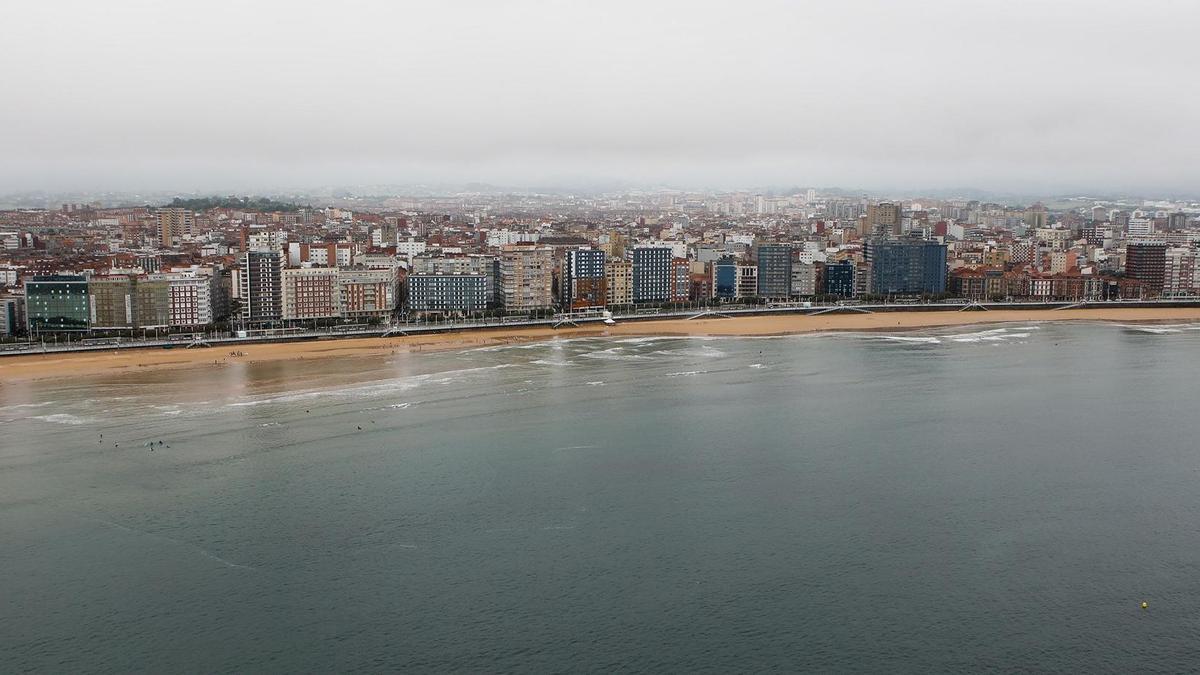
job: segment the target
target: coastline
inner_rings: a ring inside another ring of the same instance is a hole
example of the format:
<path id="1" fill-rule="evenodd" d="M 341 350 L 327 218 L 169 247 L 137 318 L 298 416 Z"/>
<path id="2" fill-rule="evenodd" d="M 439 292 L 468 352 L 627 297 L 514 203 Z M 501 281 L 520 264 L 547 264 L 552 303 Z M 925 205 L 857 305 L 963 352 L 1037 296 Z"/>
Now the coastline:
<path id="1" fill-rule="evenodd" d="M 717 336 L 768 336 L 824 332 L 848 332 L 901 330 L 1018 322 L 1079 321 L 1101 321 L 1139 323 L 1200 321 L 1200 307 L 1175 308 L 1107 308 L 1054 310 L 1004 310 L 957 312 L 904 312 L 809 315 L 796 314 L 689 320 L 680 319 L 637 321 L 608 326 L 589 326 L 560 328 L 491 328 L 405 337 L 350 338 L 334 340 L 239 345 L 231 349 L 221 347 L 165 350 L 152 348 L 116 351 L 34 354 L 6 357 L 0 364 L 0 384 L 94 375 L 116 375 L 166 369 L 182 369 L 258 362 L 361 357 L 466 349 L 550 339 L 554 337 Z"/>

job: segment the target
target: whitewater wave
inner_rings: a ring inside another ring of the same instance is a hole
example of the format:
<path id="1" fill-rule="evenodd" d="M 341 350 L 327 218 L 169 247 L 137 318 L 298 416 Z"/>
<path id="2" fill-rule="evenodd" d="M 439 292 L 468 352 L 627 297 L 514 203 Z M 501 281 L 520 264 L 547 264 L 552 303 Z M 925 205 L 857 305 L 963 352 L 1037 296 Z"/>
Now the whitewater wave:
<path id="1" fill-rule="evenodd" d="M 654 351 L 654 354 L 660 355 L 677 356 L 683 356 L 709 358 L 718 358 L 726 356 L 726 352 L 707 345 L 703 345 L 698 348 L 690 348 Z"/>
<path id="2" fill-rule="evenodd" d="M 73 415 L 64 413 L 53 414 L 29 417 L 29 419 L 34 419 L 52 423 L 71 425 L 81 425 L 89 423 L 91 420 Z"/>
<path id="3" fill-rule="evenodd" d="M 1000 342 L 1012 339 L 1028 338 L 1031 333 L 1018 329 L 999 328 L 969 333 L 965 333 L 949 335 L 944 337 L 958 343 L 993 342 Z"/>
<path id="4" fill-rule="evenodd" d="M 640 337 L 624 338 L 616 341 L 619 343 L 624 344 L 651 344 L 670 339 L 669 337 L 657 336 L 646 336 Z"/>
<path id="5" fill-rule="evenodd" d="M 36 408 L 43 407 L 57 402 L 55 401 L 45 401 L 47 402 L 34 403 L 16 404 L 5 406 L 0 406 L 0 412 L 3 412 L 11 410 L 17 410 L 31 408 Z"/>
<path id="6" fill-rule="evenodd" d="M 582 354 L 583 357 L 595 359 L 624 361 L 631 360 L 645 360 L 650 358 L 642 355 L 623 353 L 623 347 L 613 347 L 611 348 Z"/>
<path id="7" fill-rule="evenodd" d="M 897 342 L 914 343 L 937 344 L 941 344 L 941 339 L 933 336 L 906 336 L 884 335 L 873 335 L 869 336 L 863 336 L 868 339 L 885 340 Z"/>
<path id="8" fill-rule="evenodd" d="M 499 364 L 497 365 L 463 369 L 411 376 L 363 385 L 332 389 L 307 391 L 253 399 L 226 404 L 230 407 L 247 407 L 268 404 L 278 404 L 326 398 L 338 400 L 353 400 L 387 395 L 407 391 L 431 384 L 450 384 L 465 381 L 471 377 L 514 366 L 516 364 Z"/>
<path id="9" fill-rule="evenodd" d="M 1121 327 L 1128 330 L 1149 334 L 1163 335 L 1170 334 L 1177 334 L 1186 331 L 1191 331 L 1200 330 L 1200 324 L 1117 324 Z"/>

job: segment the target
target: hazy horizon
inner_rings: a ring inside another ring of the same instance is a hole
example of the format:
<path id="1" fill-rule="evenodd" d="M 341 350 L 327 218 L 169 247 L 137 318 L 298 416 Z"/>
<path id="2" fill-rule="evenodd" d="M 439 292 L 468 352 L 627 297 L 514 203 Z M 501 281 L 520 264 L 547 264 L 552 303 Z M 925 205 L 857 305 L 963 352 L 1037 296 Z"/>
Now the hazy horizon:
<path id="1" fill-rule="evenodd" d="M 12 32 L 0 48 L 9 105 L 0 109 L 0 194 L 27 190 L 84 191 L 266 192 L 305 186 L 479 182 L 502 186 L 655 185 L 718 189 L 760 186 L 833 186 L 878 191 L 970 189 L 1025 194 L 1102 193 L 1191 194 L 1200 175 L 1193 121 L 1200 112 L 1200 94 L 1190 87 L 1189 29 L 1200 17 L 1200 5 L 1164 1 L 1121 5 L 1080 2 L 742 2 L 575 3 L 511 2 L 321 4 L 212 2 L 190 11 L 180 5 L 122 0 L 102 3 L 69 2 L 21 3 L 3 11 Z"/>

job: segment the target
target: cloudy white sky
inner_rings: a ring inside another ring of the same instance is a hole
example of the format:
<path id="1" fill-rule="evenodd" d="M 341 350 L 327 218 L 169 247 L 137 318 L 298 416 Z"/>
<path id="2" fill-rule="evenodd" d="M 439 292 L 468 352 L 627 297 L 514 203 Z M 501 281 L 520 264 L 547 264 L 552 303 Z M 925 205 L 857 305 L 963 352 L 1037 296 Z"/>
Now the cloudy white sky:
<path id="1" fill-rule="evenodd" d="M 973 187 L 1023 191 L 1134 190 L 1194 191 L 1200 181 L 1200 56 L 1194 41 L 1200 2 L 1011 0 L 641 1 L 230 1 L 42 0 L 0 3 L 0 189 L 245 190 L 346 184 L 479 181 L 508 185 L 574 185 L 593 180 L 717 187 L 801 185 L 889 188 Z"/>

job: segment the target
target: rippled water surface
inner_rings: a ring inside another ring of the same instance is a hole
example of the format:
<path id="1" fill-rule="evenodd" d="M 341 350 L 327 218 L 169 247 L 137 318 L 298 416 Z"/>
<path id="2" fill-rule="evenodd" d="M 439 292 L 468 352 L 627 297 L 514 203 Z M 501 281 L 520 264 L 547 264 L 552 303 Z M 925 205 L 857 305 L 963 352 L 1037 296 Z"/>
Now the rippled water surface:
<path id="1" fill-rule="evenodd" d="M 763 339 L 587 338 L 449 353 L 235 365 L 7 386 L 0 390 L 0 656 L 6 672 L 513 671 L 870 671 L 1067 670 L 1079 672 L 1177 672 L 1200 669 L 1200 417 L 1195 413 L 1200 335 L 1197 326 L 1013 325 L 913 333 L 816 335 Z"/>

